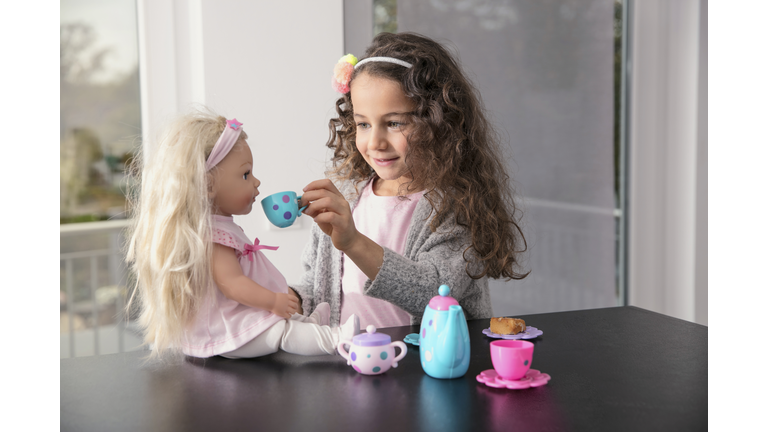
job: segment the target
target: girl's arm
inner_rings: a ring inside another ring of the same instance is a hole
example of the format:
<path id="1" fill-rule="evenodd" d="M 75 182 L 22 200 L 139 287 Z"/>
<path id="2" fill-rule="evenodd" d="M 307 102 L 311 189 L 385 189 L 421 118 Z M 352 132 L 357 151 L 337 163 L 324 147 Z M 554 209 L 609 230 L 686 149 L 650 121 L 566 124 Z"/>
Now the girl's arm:
<path id="1" fill-rule="evenodd" d="M 363 288 L 364 295 L 388 301 L 396 305 L 415 317 L 421 317 L 430 299 L 438 294 L 438 287 L 444 283 L 451 288 L 450 294 L 464 307 L 467 318 L 481 318 L 490 317 L 489 293 L 476 291 L 477 285 L 466 273 L 461 251 L 457 251 L 449 241 L 423 248 L 412 260 L 386 248 L 384 261 L 377 278 L 366 282 Z M 475 305 L 469 306 L 467 302 L 488 306 L 482 315 L 474 316 Z"/>
<path id="2" fill-rule="evenodd" d="M 411 227 L 407 256 L 403 256 L 389 249 L 384 248 L 384 259 L 376 279 L 367 281 L 363 289 L 365 295 L 391 302 L 415 317 L 420 317 L 431 298 L 437 295 L 437 288 L 444 283 L 451 288 L 451 296 L 458 300 L 468 319 L 477 318 L 487 318 L 492 316 L 492 309 L 487 277 L 475 281 L 467 273 L 464 251 L 470 240 L 468 231 L 457 225 L 453 216 L 446 219 L 436 232 L 432 232 L 430 225 L 431 206 L 426 202 L 419 202 L 412 219 L 415 226 Z M 480 269 L 474 264 L 469 266 L 472 273 L 478 273 Z M 472 259 L 472 251 L 468 251 L 466 258 Z"/>
<path id="3" fill-rule="evenodd" d="M 384 251 L 382 247 L 356 229 L 349 204 L 333 183 L 327 179 L 314 181 L 305 187 L 301 205 L 309 205 L 304 213 L 312 217 L 322 231 L 330 236 L 335 247 L 347 255 L 369 279 L 375 280 L 384 259 Z"/>
<path id="4" fill-rule="evenodd" d="M 266 310 L 284 318 L 288 318 L 298 310 L 298 299 L 294 294 L 276 293 L 271 291 L 255 282 L 243 274 L 234 249 L 214 242 L 212 258 L 212 272 L 213 278 L 222 293 L 228 298 L 248 306 Z"/>

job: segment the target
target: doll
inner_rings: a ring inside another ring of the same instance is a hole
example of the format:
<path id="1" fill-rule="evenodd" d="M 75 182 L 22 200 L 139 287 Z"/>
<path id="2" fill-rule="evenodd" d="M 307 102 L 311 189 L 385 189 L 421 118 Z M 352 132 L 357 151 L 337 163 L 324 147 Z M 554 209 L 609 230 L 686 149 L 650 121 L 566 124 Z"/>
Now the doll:
<path id="1" fill-rule="evenodd" d="M 206 111 L 199 111 L 179 117 L 169 128 L 158 144 L 138 167 L 141 177 L 138 197 L 134 199 L 127 256 L 137 280 L 133 300 L 138 300 L 140 311 L 139 323 L 145 332 L 145 343 L 152 345 L 152 356 L 171 351 L 201 358 L 219 355 L 230 358 L 247 358 L 270 354 L 279 350 L 304 355 L 335 354 L 338 341 L 350 339 L 359 332 L 359 318 L 351 317 L 340 327 L 329 327 L 329 304 L 318 304 L 310 316 L 297 315 L 298 300 L 289 290 L 284 277 L 262 252 L 278 248 L 260 245 L 258 238 L 252 242 L 234 221 L 233 216 L 250 214 L 261 182 L 253 175 L 253 156 L 241 123 Z"/>

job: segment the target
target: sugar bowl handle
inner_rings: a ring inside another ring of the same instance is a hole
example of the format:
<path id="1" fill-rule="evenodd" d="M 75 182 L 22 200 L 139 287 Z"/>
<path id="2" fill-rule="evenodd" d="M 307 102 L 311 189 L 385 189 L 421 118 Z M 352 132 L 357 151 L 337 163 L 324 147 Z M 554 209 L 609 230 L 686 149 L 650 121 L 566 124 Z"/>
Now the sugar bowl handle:
<path id="1" fill-rule="evenodd" d="M 401 353 L 394 358 L 392 363 L 392 367 L 395 368 L 398 366 L 398 362 L 404 358 L 407 353 L 407 347 L 404 342 L 400 341 L 394 341 L 396 342 L 392 342 L 392 345 L 401 349 Z"/>
<path id="2" fill-rule="evenodd" d="M 343 341 L 345 340 L 338 342 L 337 349 L 339 353 L 343 358 L 347 360 L 347 365 L 351 365 L 351 361 L 349 357 L 349 353 L 348 351 L 344 349 L 344 345 L 349 345 L 351 348 L 352 342 L 353 341 Z"/>

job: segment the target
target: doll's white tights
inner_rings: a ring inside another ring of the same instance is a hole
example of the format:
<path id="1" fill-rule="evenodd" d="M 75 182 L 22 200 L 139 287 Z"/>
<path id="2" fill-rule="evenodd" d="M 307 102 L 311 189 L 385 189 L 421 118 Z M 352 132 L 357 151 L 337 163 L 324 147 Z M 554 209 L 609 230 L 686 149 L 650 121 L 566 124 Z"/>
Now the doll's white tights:
<path id="1" fill-rule="evenodd" d="M 309 318 L 295 313 L 289 320 L 279 321 L 263 333 L 244 345 L 237 349 L 220 355 L 230 359 L 258 357 L 274 353 L 280 349 L 290 353 L 302 355 L 333 355 L 340 340 L 351 340 L 353 336 L 359 333 L 359 318 L 353 314 L 343 326 L 332 328 L 327 325 L 319 325 L 323 322 L 327 323 L 330 310 L 327 303 L 322 303 Z"/>

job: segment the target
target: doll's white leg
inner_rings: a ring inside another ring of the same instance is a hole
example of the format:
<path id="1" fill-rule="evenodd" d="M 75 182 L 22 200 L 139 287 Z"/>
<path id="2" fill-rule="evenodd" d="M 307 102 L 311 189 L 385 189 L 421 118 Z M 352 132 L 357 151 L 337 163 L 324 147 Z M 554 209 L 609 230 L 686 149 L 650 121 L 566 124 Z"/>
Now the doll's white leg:
<path id="1" fill-rule="evenodd" d="M 224 357 L 232 359 L 245 358 L 251 358 L 258 357 L 274 353 L 278 351 L 284 334 L 287 321 L 281 320 L 264 332 L 244 345 L 239 348 L 220 355 Z"/>
<path id="2" fill-rule="evenodd" d="M 302 322 L 316 323 L 314 319 L 310 316 L 305 316 L 298 313 L 295 313 L 288 319 L 297 321 Z"/>
<path id="3" fill-rule="evenodd" d="M 332 355 L 336 353 L 336 346 L 340 340 L 351 340 L 353 336 L 359 333 L 359 319 L 356 315 L 352 315 L 343 326 L 334 328 L 327 326 L 321 326 L 316 324 L 294 320 L 287 321 L 280 348 L 286 352 L 303 355 L 319 355 L 328 354 Z"/>
<path id="4" fill-rule="evenodd" d="M 330 306 L 327 302 L 323 302 L 317 305 L 317 306 L 310 316 L 310 318 L 314 320 L 316 324 L 323 325 L 330 325 Z"/>
<path id="5" fill-rule="evenodd" d="M 329 325 L 330 311 L 330 306 L 327 302 L 323 302 L 318 305 L 315 309 L 312 314 L 307 317 L 297 313 L 293 314 L 290 319 L 299 321 L 312 323 L 322 325 Z"/>
<path id="6" fill-rule="evenodd" d="M 290 353 L 302 355 L 323 355 L 335 353 L 335 343 L 338 339 L 338 330 L 332 329 L 328 326 L 322 326 L 309 322 L 303 322 L 296 320 L 290 320 L 286 322 L 285 330 L 280 345 L 280 349 Z"/>

